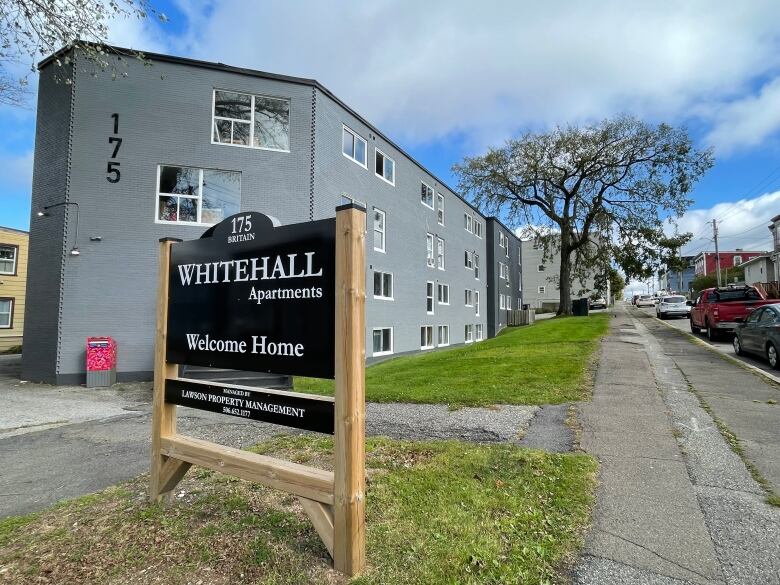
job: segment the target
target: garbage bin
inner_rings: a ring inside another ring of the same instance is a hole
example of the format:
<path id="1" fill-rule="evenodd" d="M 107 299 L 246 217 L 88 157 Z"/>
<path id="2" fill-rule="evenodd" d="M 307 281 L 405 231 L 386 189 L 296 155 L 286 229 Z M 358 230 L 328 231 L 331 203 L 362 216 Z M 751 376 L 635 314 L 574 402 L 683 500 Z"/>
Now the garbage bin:
<path id="1" fill-rule="evenodd" d="M 589 302 L 588 298 L 582 298 L 580 299 L 576 299 L 572 301 L 572 314 L 575 316 L 588 316 L 589 312 Z"/>
<path id="2" fill-rule="evenodd" d="M 116 343 L 114 339 L 110 337 L 88 337 L 86 351 L 87 387 L 90 388 L 110 386 L 116 382 Z"/>

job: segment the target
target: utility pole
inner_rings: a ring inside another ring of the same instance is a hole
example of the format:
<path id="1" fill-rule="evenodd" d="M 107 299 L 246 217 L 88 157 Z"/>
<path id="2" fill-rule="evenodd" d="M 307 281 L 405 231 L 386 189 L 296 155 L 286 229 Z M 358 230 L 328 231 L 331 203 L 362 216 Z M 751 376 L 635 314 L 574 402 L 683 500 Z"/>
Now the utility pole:
<path id="1" fill-rule="evenodd" d="M 718 241 L 718 237 L 717 220 L 713 218 L 712 223 L 715 249 L 716 261 L 717 287 L 721 287 L 721 269 L 719 252 Z M 706 256 L 705 259 L 706 262 Z"/>

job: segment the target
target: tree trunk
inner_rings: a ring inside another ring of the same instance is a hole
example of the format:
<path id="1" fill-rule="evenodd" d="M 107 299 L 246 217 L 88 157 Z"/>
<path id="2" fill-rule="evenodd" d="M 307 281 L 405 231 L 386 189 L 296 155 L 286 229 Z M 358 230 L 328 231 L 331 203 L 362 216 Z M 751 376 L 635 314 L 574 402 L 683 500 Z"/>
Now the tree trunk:
<path id="1" fill-rule="evenodd" d="M 559 285 L 559 308 L 556 315 L 572 315 L 571 292 L 571 263 L 570 258 L 571 254 L 570 241 L 570 235 L 566 229 L 563 229 L 561 235 L 560 260 Z"/>

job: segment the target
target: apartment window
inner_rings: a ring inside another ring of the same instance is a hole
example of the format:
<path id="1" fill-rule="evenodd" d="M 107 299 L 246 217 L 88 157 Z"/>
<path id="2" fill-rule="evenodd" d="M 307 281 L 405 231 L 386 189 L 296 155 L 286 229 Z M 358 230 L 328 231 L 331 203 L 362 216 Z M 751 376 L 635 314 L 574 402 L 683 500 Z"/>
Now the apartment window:
<path id="1" fill-rule="evenodd" d="M 385 244 L 386 226 L 385 228 L 386 215 L 384 211 L 374 208 L 374 251 L 385 252 L 386 250 Z"/>
<path id="2" fill-rule="evenodd" d="M 7 329 L 12 327 L 13 319 L 13 310 L 14 298 L 0 298 L 0 329 Z"/>
<path id="3" fill-rule="evenodd" d="M 394 160 L 385 155 L 383 152 L 375 148 L 375 171 L 376 175 L 392 185 L 394 185 Z"/>
<path id="4" fill-rule="evenodd" d="M 502 249 L 507 247 L 507 239 L 503 233 L 504 232 L 499 232 L 499 245 Z"/>
<path id="5" fill-rule="evenodd" d="M 432 187 L 421 181 L 421 203 L 431 209 L 434 209 L 434 191 Z"/>
<path id="6" fill-rule="evenodd" d="M 437 218 L 438 224 L 444 226 L 445 224 L 445 206 L 444 197 L 442 193 L 437 193 Z"/>
<path id="7" fill-rule="evenodd" d="M 449 305 L 449 285 L 440 283 L 437 286 L 437 298 L 438 304 L 445 305 Z"/>
<path id="8" fill-rule="evenodd" d="M 14 245 L 10 245 L 0 244 L 0 274 L 5 275 L 16 275 L 17 269 L 17 263 L 18 247 Z"/>
<path id="9" fill-rule="evenodd" d="M 437 237 L 437 268 L 441 270 L 445 270 L 445 241 L 441 238 Z"/>
<path id="10" fill-rule="evenodd" d="M 466 325 L 465 326 L 464 333 L 465 343 L 469 343 L 473 342 L 473 328 L 474 326 L 470 324 Z"/>
<path id="11" fill-rule="evenodd" d="M 539 272 L 543 272 L 547 269 L 546 268 L 544 264 L 539 264 L 537 267 L 537 271 Z"/>
<path id="12" fill-rule="evenodd" d="M 475 309 L 475 313 L 478 317 L 480 314 L 480 296 L 479 291 L 475 290 L 473 296 Z"/>
<path id="13" fill-rule="evenodd" d="M 473 223 L 474 233 L 477 237 L 481 239 L 482 237 L 482 223 L 474 219 Z"/>
<path id="14" fill-rule="evenodd" d="M 366 156 L 367 150 L 367 142 L 360 135 L 343 125 L 342 144 L 342 151 L 343 155 L 360 165 L 367 168 Z"/>
<path id="15" fill-rule="evenodd" d="M 742 263 L 742 258 L 740 255 L 737 255 L 733 256 L 733 265 L 736 266 L 737 266 Z"/>
<path id="16" fill-rule="evenodd" d="M 433 326 L 421 326 L 421 349 L 431 349 L 434 347 L 433 330 Z"/>
<path id="17" fill-rule="evenodd" d="M 393 277 L 392 273 L 378 271 L 374 271 L 374 298 L 393 300 Z"/>
<path id="18" fill-rule="evenodd" d="M 465 253 L 465 267 L 469 269 L 473 269 L 474 265 L 474 254 L 472 251 L 466 250 Z"/>
<path id="19" fill-rule="evenodd" d="M 393 353 L 393 328 L 374 328 L 372 332 L 373 344 L 373 356 L 377 356 L 391 354 Z"/>
<path id="20" fill-rule="evenodd" d="M 157 221 L 171 223 L 205 224 L 210 225 L 217 223 L 229 216 L 239 212 L 241 196 L 241 173 L 237 172 L 188 167 L 166 166 L 158 166 Z"/>
<path id="21" fill-rule="evenodd" d="M 502 293 L 500 293 L 499 296 L 499 301 L 500 310 L 504 310 L 506 309 L 505 300 L 505 295 Z"/>
<path id="22" fill-rule="evenodd" d="M 477 254 L 473 254 L 473 263 L 474 275 L 475 279 L 479 279 L 480 278 L 479 265 L 479 257 Z"/>
<path id="23" fill-rule="evenodd" d="M 440 347 L 449 345 L 449 325 L 438 325 L 438 344 Z"/>
<path id="24" fill-rule="evenodd" d="M 509 247 L 508 242 L 509 242 L 508 238 L 509 237 L 505 238 L 506 245 L 505 252 L 505 257 L 508 258 L 509 258 L 510 254 L 509 251 Z"/>
<path id="25" fill-rule="evenodd" d="M 476 341 L 481 341 L 484 339 L 483 332 L 483 324 L 477 324 L 476 327 Z"/>
<path id="26" fill-rule="evenodd" d="M 434 282 L 430 281 L 426 281 L 426 312 L 429 314 L 434 314 Z"/>
<path id="27" fill-rule="evenodd" d="M 545 294 L 546 292 L 546 287 L 544 286 L 539 286 L 538 289 L 538 294 Z"/>
<path id="28" fill-rule="evenodd" d="M 281 151 L 289 151 L 289 131 L 290 99 L 285 99 L 220 90 L 214 90 L 214 97 L 212 143 L 226 144 Z"/>
<path id="29" fill-rule="evenodd" d="M 470 213 L 464 213 L 464 226 L 465 230 L 469 232 L 473 232 L 473 219 Z"/>
<path id="30" fill-rule="evenodd" d="M 427 266 L 431 267 L 435 267 L 434 248 L 434 236 L 429 233 L 426 236 L 426 248 L 427 262 Z"/>
<path id="31" fill-rule="evenodd" d="M 465 306 L 473 307 L 473 290 L 471 289 L 465 289 L 464 302 Z"/>
<path id="32" fill-rule="evenodd" d="M 508 279 L 508 265 L 502 262 L 499 262 L 500 274 L 500 278 L 503 279 Z"/>

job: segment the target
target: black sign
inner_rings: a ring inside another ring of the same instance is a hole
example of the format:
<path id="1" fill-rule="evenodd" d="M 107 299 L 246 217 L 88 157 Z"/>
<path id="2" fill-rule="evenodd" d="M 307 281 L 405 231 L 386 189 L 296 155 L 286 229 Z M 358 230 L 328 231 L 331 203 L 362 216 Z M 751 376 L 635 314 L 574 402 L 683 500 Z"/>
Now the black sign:
<path id="1" fill-rule="evenodd" d="M 312 431 L 330 434 L 334 434 L 334 403 L 332 398 L 309 397 L 288 392 L 259 391 L 242 387 L 169 379 L 165 383 L 165 401 L 169 403 L 245 418 Z"/>
<path id="2" fill-rule="evenodd" d="M 274 219 L 253 211 L 232 216 L 207 230 L 200 239 L 172 244 L 169 287 L 167 360 L 174 363 L 326 378 L 334 378 L 335 343 L 335 218 L 280 227 Z"/>

